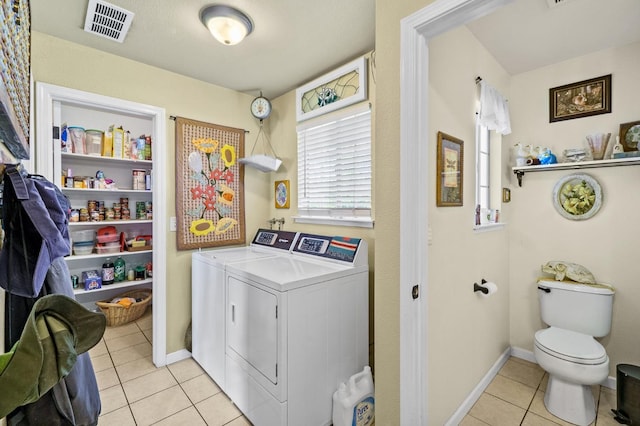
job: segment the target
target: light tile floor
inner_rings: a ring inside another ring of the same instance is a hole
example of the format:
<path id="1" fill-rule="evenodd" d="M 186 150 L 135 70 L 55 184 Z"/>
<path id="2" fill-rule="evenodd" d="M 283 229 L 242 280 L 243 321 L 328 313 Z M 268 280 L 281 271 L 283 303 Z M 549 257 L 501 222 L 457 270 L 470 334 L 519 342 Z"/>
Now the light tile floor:
<path id="1" fill-rule="evenodd" d="M 201 368 L 197 363 L 190 358 L 161 368 L 156 368 L 152 361 L 152 321 L 151 310 L 147 310 L 146 314 L 137 321 L 117 327 L 108 327 L 101 342 L 89 351 L 91 356 L 101 396 L 102 412 L 98 422 L 99 426 L 123 426 L 168 425 L 250 426 L 251 424 Z"/>
<path id="2" fill-rule="evenodd" d="M 149 309 L 146 314 L 136 322 L 117 327 L 108 327 L 101 342 L 90 351 L 102 401 L 102 413 L 99 419 L 99 426 L 187 425 L 230 426 L 252 426 L 249 422 L 194 360 L 188 359 L 157 369 L 152 362 L 152 317 Z M 538 365 L 512 356 L 506 363 L 460 424 L 464 426 L 508 426 L 512 425 L 541 426 L 571 425 L 549 413 L 544 406 L 543 400 L 547 382 L 547 375 Z M 594 385 L 594 394 L 598 405 L 597 417 L 592 426 L 618 426 L 610 409 L 616 407 L 616 390 Z"/>
<path id="3" fill-rule="evenodd" d="M 540 426 L 571 425 L 548 412 L 545 407 L 543 401 L 548 379 L 548 375 L 536 364 L 512 356 L 502 368 L 460 424 L 464 426 L 507 426 L 511 425 Z M 600 426 L 610 426 L 619 425 L 614 419 L 611 409 L 616 407 L 616 390 L 594 385 L 593 389 L 597 407 L 597 418 L 591 425 Z"/>

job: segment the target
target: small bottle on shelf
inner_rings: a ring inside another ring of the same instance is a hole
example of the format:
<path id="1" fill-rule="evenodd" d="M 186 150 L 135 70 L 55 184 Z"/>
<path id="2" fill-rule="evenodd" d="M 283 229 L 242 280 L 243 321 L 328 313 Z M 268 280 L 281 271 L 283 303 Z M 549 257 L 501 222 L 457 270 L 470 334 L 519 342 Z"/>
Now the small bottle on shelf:
<path id="1" fill-rule="evenodd" d="M 124 281 L 126 277 L 126 267 L 124 259 L 123 260 L 121 256 L 119 256 L 115 262 L 114 265 L 115 269 L 114 276 L 114 281 L 119 282 Z"/>
<path id="2" fill-rule="evenodd" d="M 113 262 L 108 257 L 105 262 L 102 266 L 102 285 L 114 284 L 115 267 Z"/>

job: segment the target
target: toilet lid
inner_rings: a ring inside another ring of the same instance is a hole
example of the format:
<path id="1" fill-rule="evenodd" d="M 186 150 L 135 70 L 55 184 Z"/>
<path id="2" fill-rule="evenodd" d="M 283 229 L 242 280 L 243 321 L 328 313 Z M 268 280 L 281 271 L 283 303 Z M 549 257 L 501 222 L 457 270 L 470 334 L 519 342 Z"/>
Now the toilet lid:
<path id="1" fill-rule="evenodd" d="M 591 365 L 604 363 L 607 359 L 607 355 L 603 346 L 591 336 L 576 332 L 552 327 L 538 331 L 535 335 L 535 343 L 538 348 L 553 356 L 572 362 Z"/>

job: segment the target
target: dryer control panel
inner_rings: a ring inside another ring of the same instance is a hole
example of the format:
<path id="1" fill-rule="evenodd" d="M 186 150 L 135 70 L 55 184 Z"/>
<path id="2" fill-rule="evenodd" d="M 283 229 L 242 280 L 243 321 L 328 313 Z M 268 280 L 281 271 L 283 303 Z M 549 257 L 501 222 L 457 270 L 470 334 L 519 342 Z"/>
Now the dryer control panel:
<path id="1" fill-rule="evenodd" d="M 297 233 L 288 231 L 276 230 L 259 229 L 256 234 L 251 244 L 253 246 L 259 246 L 277 248 L 286 251 L 290 251 L 296 240 Z"/>
<path id="2" fill-rule="evenodd" d="M 338 236 L 328 236 L 300 233 L 296 243 L 293 248 L 293 252 L 310 255 L 352 264 L 355 266 L 356 259 L 367 256 L 366 249 L 366 244 L 363 239 Z"/>

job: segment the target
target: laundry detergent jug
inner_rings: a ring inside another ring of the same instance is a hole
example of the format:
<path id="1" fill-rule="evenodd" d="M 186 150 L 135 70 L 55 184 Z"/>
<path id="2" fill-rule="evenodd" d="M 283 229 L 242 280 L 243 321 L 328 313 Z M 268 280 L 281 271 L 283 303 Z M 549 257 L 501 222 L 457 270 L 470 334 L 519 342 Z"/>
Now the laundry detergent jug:
<path id="1" fill-rule="evenodd" d="M 333 426 L 369 426 L 373 424 L 375 416 L 375 412 L 374 385 L 370 366 L 365 366 L 362 372 L 357 373 L 350 377 L 346 383 L 340 383 L 337 390 L 333 393 Z"/>

